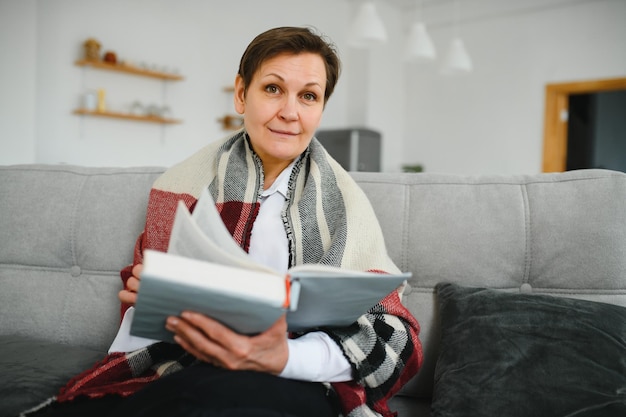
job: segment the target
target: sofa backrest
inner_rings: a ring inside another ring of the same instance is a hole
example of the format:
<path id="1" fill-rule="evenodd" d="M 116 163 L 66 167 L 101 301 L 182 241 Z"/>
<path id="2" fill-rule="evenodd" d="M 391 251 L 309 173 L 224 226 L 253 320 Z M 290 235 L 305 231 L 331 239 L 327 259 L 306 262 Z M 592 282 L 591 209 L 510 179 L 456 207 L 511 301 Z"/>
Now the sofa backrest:
<path id="1" fill-rule="evenodd" d="M 425 359 L 422 370 L 403 390 L 404 395 L 430 398 L 438 349 L 437 307 L 433 287 L 441 281 L 518 291 L 562 295 L 626 305 L 626 174 L 608 171 L 587 170 L 555 174 L 520 176 L 461 176 L 434 174 L 352 173 L 368 196 L 382 225 L 390 255 L 401 269 L 414 273 L 405 294 L 405 303 L 420 322 Z M 116 294 L 121 288 L 119 270 L 131 262 L 135 240 L 143 228 L 148 190 L 163 168 L 93 168 L 36 165 L 0 167 L 0 334 L 24 334 L 55 341 L 106 350 L 115 335 L 119 321 L 119 307 Z"/>
<path id="2" fill-rule="evenodd" d="M 390 255 L 401 269 L 413 273 L 409 288 L 405 292 L 404 302 L 419 321 L 425 360 L 419 374 L 402 390 L 406 395 L 430 398 L 439 346 L 439 329 L 434 287 L 438 282 L 453 282 L 458 284 L 586 299 L 626 306 L 626 173 L 601 170 L 582 170 L 561 173 L 520 176 L 467 176 L 436 174 L 392 174 L 352 173 L 369 197 L 383 229 Z"/>
<path id="3" fill-rule="evenodd" d="M 117 293 L 121 288 L 119 270 L 131 262 L 135 242 L 144 225 L 148 193 L 152 183 L 164 169 L 158 168 L 91 168 L 37 165 L 27 166 L 0 167 L 0 315 L 1 319 L 0 334 L 15 334 L 30 335 L 49 340 L 106 350 L 116 333 L 120 315 Z"/>

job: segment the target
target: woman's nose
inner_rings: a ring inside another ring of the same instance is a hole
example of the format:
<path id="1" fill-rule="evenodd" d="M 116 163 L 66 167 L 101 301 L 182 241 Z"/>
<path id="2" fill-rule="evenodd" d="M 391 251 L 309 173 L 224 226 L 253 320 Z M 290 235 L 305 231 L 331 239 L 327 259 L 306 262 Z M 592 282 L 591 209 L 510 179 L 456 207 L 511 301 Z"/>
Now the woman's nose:
<path id="1" fill-rule="evenodd" d="M 286 97 L 280 110 L 279 115 L 281 119 L 289 121 L 298 120 L 297 101 L 297 97 Z"/>

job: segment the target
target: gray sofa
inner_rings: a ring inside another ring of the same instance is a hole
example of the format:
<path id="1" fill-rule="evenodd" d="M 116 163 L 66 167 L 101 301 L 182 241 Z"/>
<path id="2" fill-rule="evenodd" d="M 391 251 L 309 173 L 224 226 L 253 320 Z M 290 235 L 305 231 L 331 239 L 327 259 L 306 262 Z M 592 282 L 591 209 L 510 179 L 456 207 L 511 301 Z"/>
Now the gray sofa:
<path id="1" fill-rule="evenodd" d="M 626 304 L 626 174 L 608 171 L 590 170 L 526 176 L 461 176 L 437 174 L 353 173 L 371 201 L 385 233 L 389 253 L 402 270 L 414 272 L 403 299 L 420 323 L 425 363 L 417 376 L 389 403 L 402 416 L 428 416 L 433 400 L 439 401 L 432 415 L 490 415 L 475 408 L 465 414 L 446 413 L 443 394 L 436 392 L 453 372 L 438 362 L 451 352 L 443 341 L 463 332 L 456 330 L 443 334 L 441 312 L 454 316 L 450 303 L 441 304 L 441 282 L 488 288 L 510 295 L 542 294 L 601 302 L 621 310 Z M 131 262 L 134 243 L 143 226 L 148 190 L 162 168 L 92 168 L 68 166 L 25 165 L 0 167 L 0 416 L 11 416 L 48 398 L 72 376 L 100 360 L 116 333 L 119 317 L 117 293 L 121 286 L 118 271 Z M 599 315 L 616 314 L 617 335 L 611 335 L 618 353 L 613 383 L 618 386 L 605 413 L 580 415 L 611 415 L 608 410 L 626 411 L 626 350 L 626 334 L 618 310 Z M 508 339 L 499 335 L 480 349 L 468 345 L 466 350 L 476 355 Z M 558 324 L 579 320 L 565 309 L 558 312 Z M 546 396 L 562 396 L 558 384 L 543 388 Z M 473 385 L 489 384 L 484 375 L 474 375 Z M 532 319 L 533 309 L 524 307 L 525 321 Z M 581 344 L 581 351 L 591 357 L 590 347 Z M 571 361 L 573 369 L 586 361 Z M 472 330 L 470 337 L 475 338 L 481 333 Z M 547 325 L 555 320 L 541 318 Z"/>

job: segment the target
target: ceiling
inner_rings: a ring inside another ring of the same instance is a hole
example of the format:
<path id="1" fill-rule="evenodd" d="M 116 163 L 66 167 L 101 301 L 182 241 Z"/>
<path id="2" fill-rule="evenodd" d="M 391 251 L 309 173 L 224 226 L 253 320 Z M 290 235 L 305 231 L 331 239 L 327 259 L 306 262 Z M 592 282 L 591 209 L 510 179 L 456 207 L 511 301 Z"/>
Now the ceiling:
<path id="1" fill-rule="evenodd" d="M 451 2 L 456 0 L 379 0 L 377 1 L 385 2 L 400 9 L 412 9 L 420 5 L 423 7 L 426 6 L 431 6 L 435 4 L 442 4 Z"/>

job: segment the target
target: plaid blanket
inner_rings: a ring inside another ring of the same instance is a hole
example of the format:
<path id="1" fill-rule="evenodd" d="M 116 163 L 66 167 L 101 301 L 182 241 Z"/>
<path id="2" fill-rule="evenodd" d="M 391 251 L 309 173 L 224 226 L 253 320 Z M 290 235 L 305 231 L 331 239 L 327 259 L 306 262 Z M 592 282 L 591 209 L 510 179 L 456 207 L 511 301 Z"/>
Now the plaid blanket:
<path id="1" fill-rule="evenodd" d="M 289 266 L 305 263 L 321 263 L 357 270 L 398 272 L 397 268 L 388 257 L 379 225 L 366 196 L 351 178 L 314 138 L 309 147 L 295 165 L 290 180 L 286 208 L 283 215 L 289 243 Z M 166 171 L 154 184 L 150 194 L 145 228 L 135 245 L 134 264 L 141 263 L 144 248 L 166 251 L 177 203 L 180 199 L 192 210 L 202 189 L 208 186 L 223 220 L 235 240 L 248 251 L 252 227 L 260 206 L 259 199 L 264 179 L 261 161 L 251 149 L 246 133 L 242 130 L 221 141 L 210 144 L 188 159 Z M 349 417 L 374 416 L 393 416 L 386 401 L 403 386 L 417 371 L 422 361 L 421 345 L 418 338 L 419 324 L 402 304 L 398 293 L 394 291 L 348 328 L 323 329 L 340 345 L 353 368 L 354 381 L 332 384 L 339 396 L 344 416 Z M 79 396 L 98 397 L 111 394 L 129 396 L 146 384 L 192 363 L 195 359 L 174 344 L 158 343 L 135 352 L 110 354 L 92 368 L 72 379 L 55 397 L 46 403 L 71 401 Z M 131 265 L 120 272 L 124 284 L 130 276 Z"/>

